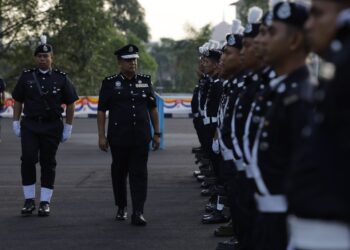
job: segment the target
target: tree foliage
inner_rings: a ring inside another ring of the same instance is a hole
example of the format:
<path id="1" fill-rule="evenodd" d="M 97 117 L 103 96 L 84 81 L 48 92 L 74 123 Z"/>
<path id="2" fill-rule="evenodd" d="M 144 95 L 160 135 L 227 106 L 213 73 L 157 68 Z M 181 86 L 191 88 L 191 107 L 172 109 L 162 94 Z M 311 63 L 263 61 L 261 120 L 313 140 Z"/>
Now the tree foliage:
<path id="1" fill-rule="evenodd" d="M 151 53 L 155 58 L 159 66 L 157 78 L 156 86 L 166 92 L 191 92 L 197 79 L 196 72 L 198 61 L 198 47 L 205 43 L 210 38 L 212 31 L 211 27 L 208 25 L 198 31 L 191 27 L 187 27 L 188 39 L 177 41 L 167 38 L 163 38 L 159 44 L 153 45 Z"/>
<path id="2" fill-rule="evenodd" d="M 0 0 L 0 5 L 2 25 L 1 34 L 3 38 L 3 45 L 0 49 L 1 54 L 0 63 L 0 75 L 5 77 L 11 88 L 15 83 L 23 68 L 33 67 L 33 52 L 38 43 L 38 36 L 43 33 L 48 36 L 48 42 L 54 46 L 54 63 L 56 67 L 68 73 L 77 88 L 79 95 L 97 95 L 100 84 L 104 77 L 116 73 L 118 69 L 115 56 L 113 54 L 116 49 L 129 42 L 136 44 L 140 49 L 141 58 L 139 64 L 144 73 L 155 75 L 157 66 L 154 60 L 147 51 L 145 43 L 149 36 L 148 29 L 142 30 L 142 27 L 147 27 L 143 18 L 143 9 L 138 5 L 138 10 L 127 1 L 115 0 L 55 0 L 45 1 L 47 7 L 44 12 L 37 1 L 31 0 L 26 1 Z M 15 23 L 17 28 L 9 30 L 11 23 Z M 116 8 L 121 18 L 116 22 Z M 10 19 L 16 17 L 17 22 Z M 5 10 L 12 10 L 4 14 Z"/>

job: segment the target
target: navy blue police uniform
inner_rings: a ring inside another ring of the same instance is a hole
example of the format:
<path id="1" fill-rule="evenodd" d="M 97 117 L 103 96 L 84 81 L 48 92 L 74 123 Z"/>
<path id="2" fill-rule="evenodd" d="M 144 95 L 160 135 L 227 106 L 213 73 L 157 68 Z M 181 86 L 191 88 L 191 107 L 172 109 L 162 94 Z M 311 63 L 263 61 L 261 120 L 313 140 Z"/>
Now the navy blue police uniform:
<path id="1" fill-rule="evenodd" d="M 24 104 L 23 117 L 21 124 L 22 163 L 21 165 L 22 185 L 33 185 L 36 181 L 36 175 L 35 164 L 39 161 L 42 168 L 41 175 L 41 186 L 53 190 L 55 177 L 56 161 L 55 157 L 61 138 L 63 130 L 62 113 L 63 111 L 62 104 L 69 105 L 79 99 L 72 83 L 66 74 L 56 69 L 50 70 L 46 73 L 42 73 L 37 69 L 24 70 L 12 93 L 14 100 Z M 41 89 L 39 93 L 39 86 Z"/>
<path id="2" fill-rule="evenodd" d="M 147 194 L 147 180 L 148 176 L 147 169 L 147 165 L 150 141 L 152 140 L 149 114 L 151 110 L 157 107 L 156 96 L 152 86 L 150 75 L 137 74 L 131 79 L 126 78 L 121 72 L 119 74 L 108 77 L 103 80 L 99 95 L 99 99 L 98 110 L 104 112 L 109 111 L 109 118 L 107 139 L 111 149 L 112 157 L 111 172 L 114 196 L 116 206 L 123 209 L 127 206 L 127 177 L 129 174 L 129 179 L 133 210 L 134 213 L 143 213 L 145 203 Z"/>

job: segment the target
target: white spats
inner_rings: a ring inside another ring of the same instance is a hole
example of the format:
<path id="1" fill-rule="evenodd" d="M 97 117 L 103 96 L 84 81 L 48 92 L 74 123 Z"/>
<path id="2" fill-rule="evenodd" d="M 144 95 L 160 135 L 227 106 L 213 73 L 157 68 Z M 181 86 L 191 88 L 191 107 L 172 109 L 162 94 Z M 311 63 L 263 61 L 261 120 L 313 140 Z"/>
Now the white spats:
<path id="1" fill-rule="evenodd" d="M 42 186 L 41 190 L 41 194 L 40 201 L 50 202 L 53 192 L 53 190 L 52 189 L 44 188 Z"/>
<path id="2" fill-rule="evenodd" d="M 35 199 L 35 184 L 31 185 L 29 185 L 23 186 L 23 191 L 25 199 Z"/>

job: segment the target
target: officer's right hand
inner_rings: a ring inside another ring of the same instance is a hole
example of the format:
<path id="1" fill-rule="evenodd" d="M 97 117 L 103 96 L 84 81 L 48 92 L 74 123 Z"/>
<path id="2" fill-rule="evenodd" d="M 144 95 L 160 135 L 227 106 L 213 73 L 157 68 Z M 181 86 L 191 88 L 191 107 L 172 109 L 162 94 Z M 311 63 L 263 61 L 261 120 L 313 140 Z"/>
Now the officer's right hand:
<path id="1" fill-rule="evenodd" d="M 108 150 L 109 145 L 108 144 L 107 138 L 104 136 L 103 137 L 99 137 L 99 147 L 102 151 L 107 152 Z"/>
<path id="2" fill-rule="evenodd" d="M 14 132 L 17 137 L 21 137 L 21 129 L 20 122 L 18 121 L 13 121 L 12 127 Z"/>

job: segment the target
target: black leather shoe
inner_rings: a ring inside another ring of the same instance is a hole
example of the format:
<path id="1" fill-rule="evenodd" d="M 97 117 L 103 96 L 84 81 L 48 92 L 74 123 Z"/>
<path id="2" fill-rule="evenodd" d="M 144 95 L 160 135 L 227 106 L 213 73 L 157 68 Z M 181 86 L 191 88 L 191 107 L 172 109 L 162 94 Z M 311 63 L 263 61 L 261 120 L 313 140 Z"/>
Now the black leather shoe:
<path id="1" fill-rule="evenodd" d="M 216 250 L 237 250 L 241 249 L 238 242 L 235 238 L 230 238 L 232 239 L 223 242 L 219 242 L 217 247 Z"/>
<path id="2" fill-rule="evenodd" d="M 117 212 L 117 214 L 115 220 L 120 221 L 127 220 L 127 212 L 125 210 L 127 209 L 123 208 L 119 208 Z"/>
<path id="3" fill-rule="evenodd" d="M 50 209 L 49 202 L 42 201 L 42 203 L 41 201 L 39 207 L 38 212 L 38 216 L 42 217 L 46 217 L 50 215 Z"/>
<path id="4" fill-rule="evenodd" d="M 199 170 L 197 170 L 193 172 L 193 176 L 196 177 L 199 175 L 201 175 L 201 171 Z"/>
<path id="5" fill-rule="evenodd" d="M 32 215 L 32 213 L 35 209 L 35 203 L 34 199 L 26 199 L 22 209 L 21 212 L 21 213 L 23 216 L 27 216 Z"/>
<path id="6" fill-rule="evenodd" d="M 215 229 L 214 234 L 215 236 L 220 237 L 229 237 L 234 236 L 233 225 L 232 226 L 232 221 L 229 222 L 229 223 L 223 226 L 218 227 L 220 228 Z"/>
<path id="7" fill-rule="evenodd" d="M 210 203 L 206 204 L 205 208 L 205 212 L 210 213 L 211 213 L 215 210 L 216 210 L 217 205 L 214 203 L 208 202 Z"/>
<path id="8" fill-rule="evenodd" d="M 147 223 L 145 219 L 142 214 L 143 213 L 138 212 L 134 212 L 136 213 L 133 213 L 131 219 L 131 223 L 132 225 L 141 226 L 145 226 Z"/>
<path id="9" fill-rule="evenodd" d="M 211 188 L 207 188 L 209 189 L 202 189 L 201 194 L 201 196 L 208 197 L 212 195 L 212 191 Z"/>
<path id="10" fill-rule="evenodd" d="M 202 221 L 203 224 L 210 224 L 225 223 L 229 221 L 229 218 L 224 215 L 221 211 L 215 210 L 214 212 L 209 215 L 207 215 L 203 216 Z"/>

